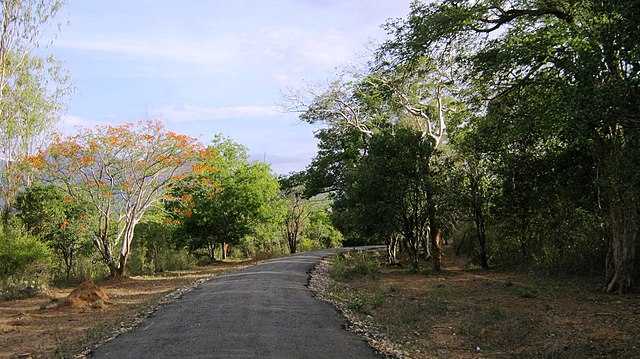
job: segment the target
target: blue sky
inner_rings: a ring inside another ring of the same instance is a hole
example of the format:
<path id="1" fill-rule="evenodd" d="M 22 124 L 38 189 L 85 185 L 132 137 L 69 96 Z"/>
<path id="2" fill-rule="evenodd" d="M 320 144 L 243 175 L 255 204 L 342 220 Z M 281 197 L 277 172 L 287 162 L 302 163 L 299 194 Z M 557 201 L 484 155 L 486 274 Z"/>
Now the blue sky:
<path id="1" fill-rule="evenodd" d="M 405 17 L 409 10 L 410 0 L 191 0 L 180 1 L 158 0 L 69 0 L 56 19 L 65 24 L 47 51 L 63 62 L 77 88 L 60 128 L 70 132 L 74 126 L 90 127 L 98 123 L 116 124 L 136 121 L 150 117 L 162 120 L 170 130 L 200 138 L 203 143 L 209 143 L 215 133 L 221 133 L 248 147 L 253 159 L 267 160 L 277 174 L 303 170 L 317 151 L 312 126 L 300 123 L 295 114 L 282 114 L 276 108 L 281 89 L 300 86 L 306 82 L 323 82 L 332 77 L 337 67 L 347 64 L 366 52 L 367 42 L 384 40 L 384 33 L 379 27 L 389 18 Z"/>

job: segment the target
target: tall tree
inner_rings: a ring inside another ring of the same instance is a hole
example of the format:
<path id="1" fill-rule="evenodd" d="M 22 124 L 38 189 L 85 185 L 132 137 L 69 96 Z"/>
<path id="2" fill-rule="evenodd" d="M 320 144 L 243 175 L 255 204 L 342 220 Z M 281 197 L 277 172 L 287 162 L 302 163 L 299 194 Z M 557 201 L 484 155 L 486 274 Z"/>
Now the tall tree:
<path id="1" fill-rule="evenodd" d="M 47 139 L 63 108 L 63 99 L 71 90 L 67 75 L 52 57 L 43 58 L 34 54 L 34 50 L 38 47 L 42 36 L 43 27 L 50 23 L 64 2 L 57 0 L 7 0 L 0 3 L 2 25 L 0 30 L 0 198 L 3 204 L 3 219 L 5 223 L 8 219 L 11 207 L 21 186 L 29 184 L 33 173 L 33 168 L 28 161 L 28 157 L 35 155 L 37 150 Z"/>
<path id="2" fill-rule="evenodd" d="M 291 104 L 285 109 L 301 112 L 301 119 L 310 123 L 325 123 L 329 128 L 321 130 L 318 135 L 321 140 L 320 151 L 309 170 L 311 182 L 309 189 L 321 187 L 339 189 L 341 181 L 349 170 L 348 165 L 358 159 L 367 149 L 369 141 L 376 136 L 400 123 L 408 121 L 424 137 L 430 137 L 438 148 L 442 144 L 446 133 L 445 116 L 450 109 L 446 73 L 440 70 L 430 58 L 424 57 L 416 66 L 391 66 L 382 59 L 372 68 L 360 72 L 354 71 L 342 73 L 339 79 L 331 83 L 322 91 L 315 87 L 308 87 L 285 96 L 285 102 Z M 439 270 L 441 266 L 439 215 L 435 205 L 430 207 L 430 241 L 434 251 L 434 269 Z M 434 192 L 425 193 L 431 203 Z M 431 142 L 424 143 L 431 151 Z M 360 140 L 354 140 L 359 136 Z"/>
<path id="3" fill-rule="evenodd" d="M 112 276 L 125 276 L 126 264 L 130 254 L 135 227 L 149 208 L 165 197 L 170 186 L 189 170 L 199 171 L 193 164 L 202 150 L 196 139 L 164 130 L 162 122 L 150 120 L 117 126 L 100 126 L 95 129 L 82 129 L 77 134 L 56 139 L 41 157 L 47 180 L 62 187 L 73 200 L 87 200 L 96 209 L 98 222 L 93 242 L 99 251 Z"/>
<path id="4" fill-rule="evenodd" d="M 387 44 L 398 64 L 411 62 L 444 48 L 453 49 L 452 55 L 465 66 L 461 75 L 466 81 L 466 100 L 474 106 L 480 120 L 507 119 L 518 131 L 512 132 L 503 127 L 495 128 L 494 137 L 514 140 L 514 135 L 522 135 L 515 146 L 499 148 L 503 154 L 510 155 L 517 151 L 524 155 L 545 156 L 574 148 L 594 158 L 592 179 L 602 190 L 602 197 L 598 199 L 605 215 L 605 226 L 609 228 L 610 246 L 605 289 L 610 292 L 627 292 L 632 286 L 637 243 L 639 186 L 637 180 L 640 167 L 638 161 L 639 139 L 637 126 L 640 103 L 640 67 L 637 60 L 640 49 L 639 1 L 507 0 L 451 0 L 432 3 L 414 2 L 409 18 L 391 25 L 394 39 Z M 522 206 L 523 231 L 531 218 Z"/>
<path id="5" fill-rule="evenodd" d="M 372 138 L 368 151 L 353 173 L 353 178 L 340 204 L 349 208 L 352 214 L 350 218 L 362 236 L 376 236 L 382 239 L 390 239 L 398 233 L 402 236 L 409 252 L 414 270 L 418 270 L 419 251 L 422 240 L 428 236 L 431 211 L 434 199 L 427 194 L 432 193 L 433 175 L 430 165 L 435 143 L 430 137 L 423 137 L 421 133 L 411 128 L 399 127 L 391 131 L 385 131 Z"/>

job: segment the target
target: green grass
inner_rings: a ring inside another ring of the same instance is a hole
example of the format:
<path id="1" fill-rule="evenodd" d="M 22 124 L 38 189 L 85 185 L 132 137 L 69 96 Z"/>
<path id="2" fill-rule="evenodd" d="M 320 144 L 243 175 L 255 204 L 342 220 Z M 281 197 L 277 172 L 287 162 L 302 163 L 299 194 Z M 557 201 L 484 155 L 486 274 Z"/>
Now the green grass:
<path id="1" fill-rule="evenodd" d="M 371 278 L 376 278 L 379 274 L 380 261 L 379 254 L 375 252 L 347 252 L 338 254 L 333 257 L 333 265 L 330 272 L 331 275 L 335 280 L 342 281 L 358 278 L 370 277 Z"/>

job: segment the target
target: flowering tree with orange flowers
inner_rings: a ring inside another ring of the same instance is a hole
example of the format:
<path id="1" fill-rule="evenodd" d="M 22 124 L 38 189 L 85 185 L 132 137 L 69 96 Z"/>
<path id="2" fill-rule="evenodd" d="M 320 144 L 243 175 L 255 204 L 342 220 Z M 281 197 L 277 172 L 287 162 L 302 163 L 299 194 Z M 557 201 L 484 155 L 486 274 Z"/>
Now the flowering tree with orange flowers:
<path id="1" fill-rule="evenodd" d="M 82 129 L 77 134 L 56 139 L 40 158 L 48 180 L 59 185 L 74 199 L 87 201 L 95 207 L 99 220 L 93 241 L 113 276 L 124 276 L 136 225 L 151 206 L 165 197 L 171 184 L 185 174 L 194 170 L 195 161 L 205 150 L 195 138 L 168 132 L 160 121 L 148 120 L 136 123 L 116 126 L 99 126 L 94 129 Z M 115 252 L 119 250 L 119 257 Z"/>

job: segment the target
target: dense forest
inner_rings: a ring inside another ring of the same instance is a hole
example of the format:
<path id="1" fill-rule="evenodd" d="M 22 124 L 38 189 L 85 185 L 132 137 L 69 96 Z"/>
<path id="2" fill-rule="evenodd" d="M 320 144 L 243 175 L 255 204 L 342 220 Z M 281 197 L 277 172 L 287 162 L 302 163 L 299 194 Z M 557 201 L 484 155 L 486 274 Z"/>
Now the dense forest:
<path id="1" fill-rule="evenodd" d="M 384 24 L 390 38 L 376 49 L 372 62 L 342 70 L 337 79 L 326 86 L 311 86 L 286 94 L 288 109 L 302 112 L 302 120 L 325 125 L 318 133 L 320 151 L 306 172 L 300 174 L 308 196 L 329 192 L 334 203 L 332 217 L 349 244 L 387 243 L 390 264 L 394 262 L 397 244 L 404 249 L 417 267 L 420 254 L 432 258 L 435 271 L 442 265 L 441 242 L 454 243 L 457 252 L 465 251 L 476 256 L 478 265 L 536 267 L 555 273 L 604 273 L 603 288 L 609 292 L 628 292 L 637 276 L 639 153 L 638 125 L 640 109 L 640 1 L 535 0 L 531 1 L 450 1 L 414 2 L 409 16 Z"/>
<path id="2" fill-rule="evenodd" d="M 265 163 L 250 160 L 247 148 L 220 134 L 207 146 L 192 138 L 166 130 L 160 121 L 150 120 L 117 126 L 100 126 L 60 136 L 51 132 L 64 110 L 64 102 L 73 91 L 66 73 L 55 60 L 35 55 L 41 27 L 61 8 L 57 0 L 3 2 L 4 23 L 0 48 L 0 154 L 0 196 L 3 207 L 0 236 L 0 282 L 3 298 L 25 296 L 50 283 L 73 283 L 83 279 L 169 270 L 232 257 L 250 257 L 260 253 L 272 255 L 343 245 L 386 244 L 389 264 L 406 259 L 417 272 L 423 258 L 431 261 L 435 272 L 443 265 L 442 245 L 455 246 L 455 253 L 473 256 L 481 268 L 501 266 L 543 269 L 549 273 L 602 274 L 604 291 L 621 293 L 630 292 L 638 275 L 638 204 L 640 192 L 640 1 L 546 0 L 415 1 L 407 17 L 384 23 L 389 38 L 375 49 L 369 62 L 343 68 L 329 84 L 309 85 L 284 94 L 283 109 L 300 113 L 300 120 L 321 125 L 317 133 L 319 152 L 305 171 L 278 178 Z"/>

